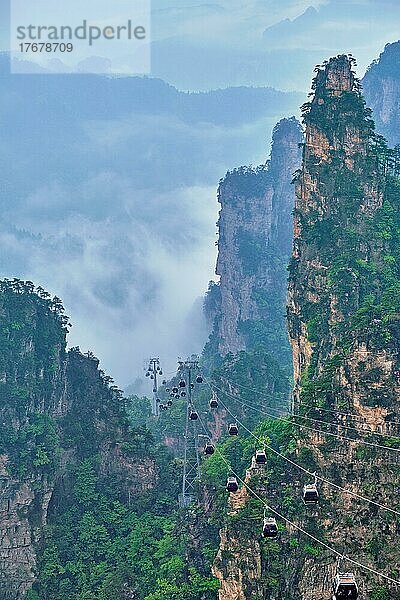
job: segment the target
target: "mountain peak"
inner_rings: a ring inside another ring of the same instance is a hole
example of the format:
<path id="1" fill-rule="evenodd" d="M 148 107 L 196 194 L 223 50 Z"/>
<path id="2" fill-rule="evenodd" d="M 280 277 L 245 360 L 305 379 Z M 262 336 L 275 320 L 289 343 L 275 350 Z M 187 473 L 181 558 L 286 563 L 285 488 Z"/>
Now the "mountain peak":
<path id="1" fill-rule="evenodd" d="M 321 67 L 317 66 L 318 71 L 315 80 L 315 94 L 316 98 L 327 93 L 331 96 L 339 96 L 344 92 L 348 92 L 355 91 L 355 87 L 356 79 L 353 70 L 354 59 L 349 55 L 342 54 L 332 58 Z"/>
<path id="2" fill-rule="evenodd" d="M 315 15 L 319 12 L 317 10 L 314 6 L 309 6 L 304 12 L 301 16 L 308 16 Z"/>

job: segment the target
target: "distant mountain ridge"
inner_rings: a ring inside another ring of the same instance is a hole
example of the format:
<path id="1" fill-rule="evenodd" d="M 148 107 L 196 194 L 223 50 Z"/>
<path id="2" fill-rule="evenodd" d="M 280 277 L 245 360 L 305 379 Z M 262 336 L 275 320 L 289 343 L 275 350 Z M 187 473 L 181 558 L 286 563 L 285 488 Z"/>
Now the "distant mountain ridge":
<path id="1" fill-rule="evenodd" d="M 380 55 L 370 66 L 362 81 L 365 96 L 367 104 L 373 109 L 377 130 L 380 133 L 388 140 L 390 145 L 395 145 L 400 143 L 400 40 L 386 45 L 384 50 Z"/>
<path id="2" fill-rule="evenodd" d="M 262 116 L 275 116 L 277 108 L 290 111 L 302 101 L 302 94 L 298 92 L 283 92 L 270 87 L 250 87 L 242 86 L 211 90 L 207 92 L 190 92 L 180 91 L 162 79 L 150 77 L 113 77 L 85 74 L 64 74 L 54 77 L 48 74 L 36 75 L 30 87 L 26 77 L 17 77 L 9 74 L 8 56 L 3 52 L 0 56 L 0 78 L 3 82 L 3 89 L 0 99 L 0 107 L 4 106 L 4 97 L 17 94 L 27 94 L 34 110 L 43 109 L 48 113 L 49 105 L 54 102 L 53 108 L 64 114 L 94 119 L 110 118 L 110 105 L 117 97 L 119 102 L 114 104 L 116 116 L 138 111 L 148 114 L 160 114 L 173 112 L 179 118 L 188 123 L 202 121 L 221 124 L 238 124 L 250 121 Z M 45 91 L 46 99 L 42 98 Z M 4 85 L 7 81 L 7 89 Z"/>
<path id="3" fill-rule="evenodd" d="M 95 75 L 10 75 L 6 54 L 0 56 L 0 159 L 2 166 L 0 244 L 0 273 L 4 276 L 41 281 L 48 288 L 62 297 L 80 332 L 74 343 L 93 349 L 123 387 L 142 373 L 142 356 L 157 350 L 174 364 L 176 356 L 196 349 L 187 347 L 187 335 L 180 330 L 210 278 L 214 259 L 214 226 L 217 216 L 214 189 L 221 174 L 241 162 L 258 162 L 265 152 L 265 142 L 277 120 L 296 111 L 302 96 L 265 88 L 236 88 L 200 93 L 181 92 L 162 80 L 145 77 L 106 77 Z M 179 307 L 168 300 L 176 293 L 176 282 L 183 271 L 191 276 L 192 285 L 181 295 Z M 155 315 L 157 321 L 154 331 L 166 331 L 162 338 L 139 325 Z M 199 311 L 199 352 L 207 336 Z M 194 338 L 194 319 L 191 315 L 191 345 Z M 99 331 L 95 321 L 103 323 L 103 332 Z"/>

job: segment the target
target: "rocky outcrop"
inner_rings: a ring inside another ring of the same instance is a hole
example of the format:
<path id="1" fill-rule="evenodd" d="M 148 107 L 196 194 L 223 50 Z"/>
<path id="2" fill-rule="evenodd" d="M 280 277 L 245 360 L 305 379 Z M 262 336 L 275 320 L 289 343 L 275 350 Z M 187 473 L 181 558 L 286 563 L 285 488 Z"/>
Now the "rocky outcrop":
<path id="1" fill-rule="evenodd" d="M 392 507 L 397 503 L 395 488 L 399 466 L 398 454 L 384 449 L 387 438 L 369 434 L 399 435 L 399 383 L 396 375 L 399 347 L 396 328 L 397 315 L 389 326 L 390 300 L 384 307 L 381 302 L 398 277 L 385 272 L 385 264 L 395 252 L 390 230 L 399 224 L 399 201 L 397 193 L 397 178 L 388 174 L 384 149 L 374 134 L 370 114 L 360 93 L 360 87 L 352 69 L 352 60 L 345 56 L 339 56 L 325 64 L 314 80 L 315 93 L 311 103 L 305 106 L 306 139 L 301 172 L 298 179 L 295 213 L 295 237 L 289 291 L 289 330 L 293 351 L 295 384 L 294 411 L 316 419 L 310 426 L 335 434 L 339 439 L 317 432 L 306 432 L 298 447 L 309 450 L 311 463 L 331 482 Z M 326 486 L 322 490 L 327 509 L 319 514 L 324 540 L 341 552 L 366 565 L 389 574 L 395 561 L 399 562 L 395 515 Z M 330 599 L 330 583 L 335 564 L 323 557 L 315 571 L 305 563 L 298 581 L 301 598 Z M 357 571 L 358 576 L 370 590 L 379 585 L 367 572 Z M 392 220 L 386 222 L 387 244 L 381 234 L 387 211 L 391 212 Z M 390 589 L 387 598 L 399 597 L 397 589 Z M 363 445 L 362 440 L 380 444 L 383 448 Z M 379 558 L 373 551 L 374 544 L 379 544 Z M 323 426 L 318 420 L 330 423 Z"/>
<path id="2" fill-rule="evenodd" d="M 242 526 L 241 512 L 245 510 L 250 498 L 246 487 L 244 486 L 236 493 L 230 495 L 229 503 L 228 520 L 226 525 L 220 532 L 220 543 L 219 550 L 213 565 L 213 574 L 219 579 L 221 586 L 219 593 L 220 600 L 245 600 L 252 597 L 263 597 L 262 572 L 262 551 L 260 541 L 254 538 L 250 529 Z M 257 476 L 264 470 L 253 464 L 246 474 L 245 481 L 250 484 L 253 475 Z"/>
<path id="3" fill-rule="evenodd" d="M 367 103 L 373 110 L 374 119 L 376 123 L 377 131 L 387 139 L 392 146 L 400 143 L 400 41 L 386 45 L 384 51 L 379 58 L 372 63 L 362 81 L 363 85 L 364 93 Z"/>
<path id="4" fill-rule="evenodd" d="M 153 460 L 149 458 L 139 462 L 125 453 L 124 445 L 128 438 L 121 394 L 98 368 L 98 360 L 90 354 L 84 355 L 76 348 L 66 352 L 66 339 L 68 323 L 59 300 L 49 298 L 48 294 L 29 283 L 5 281 L 0 283 L 0 597 L 4 600 L 22 600 L 35 580 L 37 549 L 50 514 L 68 496 L 69 482 L 68 467 L 95 453 L 99 455 L 99 473 L 104 478 L 112 476 L 114 486 L 120 486 L 122 495 L 134 497 L 154 487 L 159 476 Z"/>
<path id="5" fill-rule="evenodd" d="M 2 598 L 11 600 L 24 598 L 26 592 L 34 582 L 34 568 L 36 564 L 36 556 L 33 544 L 38 541 L 40 528 L 43 524 L 39 522 L 39 528 L 31 525 L 30 516 L 34 507 L 37 514 L 45 519 L 52 487 L 44 482 L 33 479 L 22 482 L 10 477 L 6 469 L 6 461 L 4 461 L 0 477 L 1 494 L 0 505 L 0 590 Z M 34 487 L 39 482 L 42 491 L 40 495 L 35 492 Z"/>
<path id="6" fill-rule="evenodd" d="M 362 600 L 400 599 L 399 587 L 372 574 L 369 568 L 400 581 L 399 529 L 396 514 L 354 495 L 362 496 L 384 507 L 398 509 L 400 454 L 388 447 L 399 447 L 400 344 L 398 299 L 400 259 L 399 254 L 400 199 L 397 160 L 377 136 L 353 69 L 353 59 L 340 55 L 319 68 L 313 83 L 313 98 L 303 108 L 306 129 L 302 167 L 297 176 L 293 255 L 290 268 L 288 319 L 294 366 L 293 436 L 291 441 L 272 443 L 293 462 L 288 463 L 271 453 L 264 472 L 248 472 L 247 484 L 258 496 L 242 491 L 245 497 L 233 519 L 229 518 L 221 534 L 221 545 L 214 572 L 222 581 L 220 600 L 252 599 L 279 600 L 332 600 L 332 579 L 338 568 L 337 555 L 327 547 L 367 567 L 362 568 L 343 558 L 340 570 L 355 571 Z M 277 517 L 282 529 L 278 540 L 264 541 L 260 535 L 263 507 L 261 499 L 290 521 Z M 312 479 L 295 465 L 319 476 L 320 503 L 314 508 L 302 503 L 302 487 Z M 301 534 L 298 527 L 312 536 Z"/>
<path id="7" fill-rule="evenodd" d="M 47 510 L 53 487 L 54 458 L 49 455 L 54 446 L 45 449 L 42 435 L 37 431 L 40 442 L 36 443 L 34 427 L 49 429 L 49 423 L 39 424 L 37 417 L 45 412 L 56 418 L 62 417 L 66 410 L 65 373 L 66 362 L 65 345 L 65 324 L 56 302 L 52 303 L 45 297 L 33 300 L 33 285 L 2 282 L 0 293 L 0 348 L 0 426 L 2 461 L 0 485 L 0 596 L 6 600 L 14 600 L 22 598 L 33 582 L 36 562 L 34 544 L 39 540 L 41 527 L 46 521 Z M 48 323 L 47 335 L 41 328 L 44 323 Z"/>
<path id="8" fill-rule="evenodd" d="M 220 277 L 219 289 L 211 288 L 209 294 L 210 311 L 215 319 L 214 337 L 218 353 L 224 355 L 254 348 L 259 342 L 273 348 L 279 356 L 287 355 L 288 347 L 283 317 L 283 311 L 286 299 L 286 266 L 289 260 L 292 236 L 292 213 L 294 202 L 294 190 L 291 182 L 293 174 L 300 164 L 300 153 L 299 144 L 302 140 L 301 128 L 295 118 L 282 120 L 274 130 L 271 158 L 267 164 L 256 168 L 244 167 L 228 173 L 219 185 L 218 198 L 221 205 L 220 217 L 218 223 L 219 232 L 218 253 L 216 272 Z"/>

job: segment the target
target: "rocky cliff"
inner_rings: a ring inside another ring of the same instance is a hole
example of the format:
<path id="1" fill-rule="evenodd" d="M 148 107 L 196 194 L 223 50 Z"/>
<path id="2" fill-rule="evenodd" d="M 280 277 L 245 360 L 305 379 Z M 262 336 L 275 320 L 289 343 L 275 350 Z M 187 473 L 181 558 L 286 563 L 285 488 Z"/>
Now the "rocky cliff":
<path id="1" fill-rule="evenodd" d="M 393 146 L 400 143 L 400 42 L 388 44 L 379 58 L 372 63 L 362 81 L 363 85 L 364 93 L 367 103 L 373 110 L 373 114 L 377 129 L 389 142 Z"/>
<path id="2" fill-rule="evenodd" d="M 34 288 L 33 284 L 16 281 L 0 282 L 0 571 L 0 597 L 5 600 L 21 600 L 32 585 L 36 577 L 37 554 L 49 516 L 65 503 L 71 488 L 71 467 L 94 454 L 98 455 L 98 473 L 100 478 L 113 480 L 113 484 L 120 495 L 136 497 L 157 485 L 158 475 L 154 460 L 137 461 L 127 453 L 128 429 L 121 394 L 98 368 L 98 361 L 91 355 L 82 355 L 77 348 L 66 352 L 66 340 L 68 321 L 58 298 L 51 299 L 44 290 Z"/>
<path id="3" fill-rule="evenodd" d="M 256 168 L 243 167 L 228 173 L 219 185 L 218 198 L 221 207 L 218 225 L 219 230 L 218 255 L 216 272 L 220 277 L 220 285 L 210 287 L 207 306 L 215 324 L 211 340 L 220 355 L 252 349 L 259 344 L 265 344 L 288 362 L 288 345 L 284 322 L 284 309 L 286 298 L 286 268 L 290 254 L 292 234 L 292 213 L 294 202 L 294 190 L 291 182 L 293 174 L 300 164 L 300 153 L 299 144 L 302 140 L 301 128 L 295 118 L 282 120 L 274 129 L 271 157 L 267 164 Z"/>
<path id="4" fill-rule="evenodd" d="M 397 515 L 354 495 L 362 496 L 386 507 L 399 510 L 398 490 L 400 471 L 399 453 L 388 447 L 400 448 L 399 430 L 400 270 L 400 193 L 398 153 L 389 150 L 382 139 L 375 135 L 373 122 L 360 91 L 360 85 L 353 71 L 353 59 L 340 55 L 319 68 L 313 83 L 312 100 L 303 107 L 306 136 L 301 169 L 297 177 L 293 255 L 290 267 L 288 314 L 290 339 L 293 351 L 295 388 L 292 425 L 288 421 L 269 423 L 269 434 L 281 426 L 293 427 L 287 440 L 273 439 L 272 445 L 293 461 L 291 465 L 271 453 L 264 473 L 247 473 L 246 482 L 258 496 L 242 491 L 245 497 L 234 518 L 230 518 L 222 532 L 222 543 L 215 569 L 222 582 L 220 600 L 260 598 L 272 600 L 331 600 L 332 580 L 337 568 L 337 556 L 315 540 L 364 565 L 395 579 L 400 580 L 399 528 Z M 400 598 L 400 588 L 343 559 L 340 569 L 356 573 L 362 599 L 385 600 Z M 291 522 L 280 519 L 281 533 L 277 541 L 266 542 L 261 539 L 262 505 L 260 498 Z M 319 476 L 320 503 L 314 509 L 302 504 L 302 486 L 312 480 L 296 464 Z M 299 533 L 297 526 L 314 536 L 314 540 Z"/>
<path id="5" fill-rule="evenodd" d="M 400 223 L 400 191 L 396 158 L 375 133 L 370 110 L 366 108 L 350 59 L 345 55 L 327 62 L 314 79 L 314 99 L 304 107 L 306 135 L 302 169 L 298 180 L 295 213 L 295 234 L 289 293 L 289 329 L 293 353 L 295 386 L 294 409 L 296 413 L 329 422 L 328 427 L 315 421 L 312 427 L 338 435 L 339 439 L 315 432 L 307 433 L 299 446 L 310 451 L 310 460 L 325 477 L 336 484 L 391 507 L 398 506 L 396 482 L 399 476 L 399 453 L 384 449 L 395 441 L 399 448 L 399 381 L 397 376 L 400 344 L 398 325 L 398 301 L 395 296 L 399 287 L 398 227 Z M 338 551 L 387 574 L 398 574 L 399 561 L 396 516 L 345 493 L 338 493 L 326 486 L 323 491 L 327 514 L 320 513 L 321 533 Z M 329 582 L 332 565 L 321 566 L 314 584 L 314 598 L 330 598 Z M 368 574 L 359 572 L 366 590 L 372 591 L 379 585 Z M 309 585 L 309 569 L 305 567 L 299 581 L 299 587 L 304 595 Z M 399 589 L 388 589 L 379 597 L 398 597 Z M 365 446 L 363 440 L 383 447 Z"/>

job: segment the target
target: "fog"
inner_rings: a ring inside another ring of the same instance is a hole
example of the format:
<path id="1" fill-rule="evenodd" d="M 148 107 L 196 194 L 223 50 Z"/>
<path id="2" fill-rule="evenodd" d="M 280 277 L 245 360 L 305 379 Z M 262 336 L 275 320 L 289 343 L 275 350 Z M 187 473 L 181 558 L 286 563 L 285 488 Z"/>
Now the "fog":
<path id="1" fill-rule="evenodd" d="M 158 76 L 181 89 L 196 90 L 238 85 L 253 87 L 189 96 L 154 78 L 111 79 L 86 76 L 9 76 L 5 57 L 0 57 L 0 143 L 1 178 L 0 276 L 27 278 L 62 298 L 73 326 L 68 343 L 94 352 L 101 360 L 101 366 L 124 388 L 139 377 L 150 354 L 160 356 L 166 372 L 173 372 L 177 357 L 200 351 L 209 334 L 200 309 L 209 278 L 214 277 L 218 182 L 227 170 L 244 164 L 264 162 L 268 155 L 272 128 L 281 117 L 296 114 L 308 91 L 314 65 L 338 51 L 351 51 L 360 61 L 360 75 L 387 42 L 398 38 L 400 3 L 367 1 L 237 0 L 210 2 L 153 0 L 153 76 Z M 302 91 L 294 94 L 278 94 L 259 85 Z M 7 38 L 2 19 L 1 40 Z"/>
<path id="2" fill-rule="evenodd" d="M 216 255 L 217 185 L 226 170 L 240 163 L 264 161 L 267 155 L 271 130 L 277 119 L 300 103 L 300 97 L 272 95 L 268 92 L 238 91 L 240 104 L 249 106 L 248 114 L 236 114 L 230 93 L 219 96 L 216 105 L 211 95 L 188 97 L 162 83 L 148 79 L 110 80 L 99 77 L 13 77 L 3 72 L 0 99 L 2 134 L 0 141 L 0 158 L 3 169 L 1 192 L 0 267 L 2 276 L 30 279 L 61 298 L 73 325 L 69 339 L 69 346 L 79 345 L 83 351 L 92 350 L 101 360 L 101 365 L 123 388 L 142 374 L 144 361 L 152 355 L 159 355 L 167 372 L 175 369 L 177 357 L 201 351 L 209 333 L 202 312 L 202 298 L 213 275 Z"/>
<path id="3" fill-rule="evenodd" d="M 188 1 L 178 8 L 179 2 L 163 0 L 154 0 L 154 21 L 153 73 L 169 81 L 181 89 L 206 89 L 231 85 L 270 85 L 286 90 L 308 90 L 310 75 L 315 65 L 335 54 L 351 52 L 357 57 L 360 73 L 364 73 L 371 61 L 378 56 L 387 42 L 397 41 L 400 37 L 400 3 L 396 0 L 221 0 L 212 3 Z"/>

